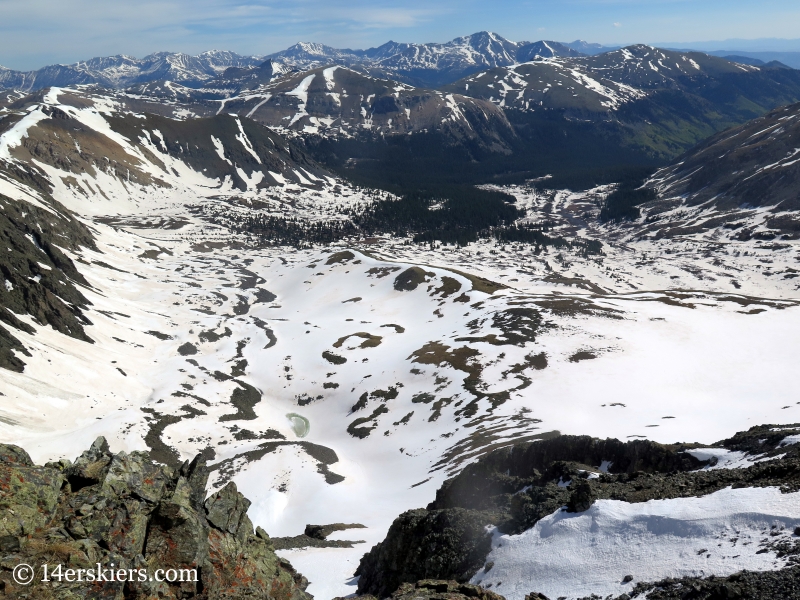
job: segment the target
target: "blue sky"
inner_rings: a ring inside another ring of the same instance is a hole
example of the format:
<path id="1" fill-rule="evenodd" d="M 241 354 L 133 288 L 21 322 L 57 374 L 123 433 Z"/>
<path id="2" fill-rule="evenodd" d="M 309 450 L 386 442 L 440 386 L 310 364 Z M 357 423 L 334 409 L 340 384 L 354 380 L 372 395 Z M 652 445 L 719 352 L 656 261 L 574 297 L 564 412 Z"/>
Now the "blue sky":
<path id="1" fill-rule="evenodd" d="M 392 40 L 414 42 L 444 41 L 481 30 L 491 30 L 509 39 L 571 41 L 578 38 L 608 44 L 683 42 L 737 38 L 800 38 L 800 2 L 794 0 L 321 0 L 0 0 L 0 65 L 17 69 L 31 69 L 58 62 L 67 63 L 92 57 L 122 53 L 140 57 L 161 50 L 196 53 L 209 49 L 226 49 L 245 54 L 262 55 L 282 49 L 298 41 L 316 41 L 339 47 L 368 47 Z M 798 43 L 784 50 L 800 50 Z"/>

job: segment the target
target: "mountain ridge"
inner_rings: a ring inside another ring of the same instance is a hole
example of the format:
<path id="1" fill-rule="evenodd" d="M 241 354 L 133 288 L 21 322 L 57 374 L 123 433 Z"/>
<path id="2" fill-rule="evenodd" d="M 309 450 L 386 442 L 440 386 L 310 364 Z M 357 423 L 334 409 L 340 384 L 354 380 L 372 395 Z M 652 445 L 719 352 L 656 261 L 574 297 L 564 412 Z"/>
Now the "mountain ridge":
<path id="1" fill-rule="evenodd" d="M 299 42 L 284 50 L 261 56 L 246 56 L 227 51 L 211 50 L 195 55 L 160 51 L 140 59 L 124 55 L 97 57 L 75 63 L 50 65 L 32 71 L 0 70 L 0 87 L 32 91 L 55 85 L 68 85 L 92 83 L 118 88 L 168 78 L 197 87 L 229 67 L 256 67 L 268 59 L 283 62 L 287 67 L 307 69 L 339 63 L 346 67 L 361 64 L 366 72 L 384 76 L 391 75 L 416 85 L 435 85 L 443 81 L 451 81 L 479 68 L 513 63 L 537 50 L 556 55 L 574 55 L 578 52 L 567 45 L 556 42 L 512 42 L 492 32 L 480 32 L 442 43 L 413 44 L 390 41 L 377 47 L 363 50 L 339 49 L 313 42 Z M 435 63 L 440 59 L 449 60 L 452 64 L 442 69 L 426 66 L 419 72 L 411 72 L 421 67 L 412 63 L 416 53 Z"/>

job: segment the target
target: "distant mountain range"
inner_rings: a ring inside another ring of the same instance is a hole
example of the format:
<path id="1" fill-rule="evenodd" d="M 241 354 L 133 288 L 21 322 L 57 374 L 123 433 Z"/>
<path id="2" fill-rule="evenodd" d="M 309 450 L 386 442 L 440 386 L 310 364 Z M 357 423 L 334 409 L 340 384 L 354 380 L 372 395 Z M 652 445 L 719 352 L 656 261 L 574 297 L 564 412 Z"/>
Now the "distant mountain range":
<path id="1" fill-rule="evenodd" d="M 800 39 L 778 39 L 762 38 L 760 39 L 733 39 L 705 42 L 677 43 L 664 43 L 654 44 L 660 47 L 681 51 L 699 51 L 716 56 L 728 57 L 733 56 L 752 61 L 760 61 L 747 63 L 756 65 L 778 61 L 792 68 L 800 69 Z"/>
<path id="2" fill-rule="evenodd" d="M 323 66 L 335 63 L 354 68 L 368 74 L 397 80 L 423 87 L 435 87 L 449 83 L 480 70 L 510 65 L 530 61 L 537 57 L 553 57 L 580 56 L 585 53 L 567 44 L 550 41 L 526 42 L 513 42 L 491 32 L 481 32 L 461 37 L 446 43 L 410 44 L 390 41 L 379 47 L 366 50 L 340 50 L 319 44 L 299 43 L 286 50 L 270 55 L 269 58 L 302 70 Z M 587 50 L 599 50 L 592 45 L 582 42 L 573 42 Z"/>
<path id="3" fill-rule="evenodd" d="M 0 111 L 21 109 L 31 102 L 41 102 L 45 87 L 95 84 L 87 93 L 112 100 L 131 111 L 181 120 L 232 114 L 255 121 L 291 138 L 326 168 L 364 185 L 402 190 L 412 186 L 464 185 L 491 180 L 535 178 L 552 175 L 562 187 L 585 186 L 618 179 L 616 169 L 633 170 L 665 164 L 708 136 L 800 100 L 800 72 L 775 62 L 765 63 L 736 54 L 723 58 L 700 52 L 677 52 L 640 44 L 614 50 L 580 41 L 564 44 L 550 41 L 514 42 L 490 32 L 481 32 L 440 44 L 404 44 L 392 42 L 366 50 L 339 49 L 305 42 L 266 57 L 215 51 L 195 56 L 161 53 L 140 60 L 120 55 L 26 73 L 0 70 L 0 86 L 17 90 L 0 97 Z"/>
<path id="4" fill-rule="evenodd" d="M 228 68 L 254 67 L 264 61 L 260 58 L 243 56 L 227 51 L 209 51 L 196 56 L 179 53 L 159 52 L 140 59 L 122 55 L 95 58 L 70 65 L 51 65 L 38 70 L 25 72 L 11 70 L 0 66 L 0 87 L 25 91 L 32 91 L 54 86 L 64 86 L 80 84 L 97 84 L 112 88 L 122 88 L 141 83 L 158 80 L 168 80 L 191 86 L 198 86 L 209 79 L 219 76 Z"/>
<path id="5" fill-rule="evenodd" d="M 779 62 L 791 68 L 800 69 L 800 52 L 751 52 L 739 50 L 721 50 L 719 51 L 711 51 L 707 53 L 711 55 L 726 57 L 736 56 L 741 63 L 743 58 L 752 61 L 748 63 L 753 65 L 768 64 L 774 62 Z"/>
<path id="6" fill-rule="evenodd" d="M 82 84 L 97 84 L 112 88 L 123 88 L 158 81 L 172 81 L 188 87 L 199 88 L 211 80 L 222 77 L 227 69 L 244 69 L 258 67 L 268 59 L 289 69 L 305 70 L 335 64 L 346 66 L 367 74 L 389 78 L 422 87 L 434 87 L 455 81 L 479 70 L 529 61 L 537 57 L 559 57 L 595 54 L 612 49 L 578 40 L 567 44 L 551 41 L 513 42 L 491 32 L 480 32 L 444 43 L 410 44 L 390 41 L 378 47 L 364 50 L 338 49 L 321 44 L 301 42 L 285 50 L 266 56 L 244 56 L 228 51 L 209 51 L 196 56 L 179 53 L 159 52 L 140 59 L 122 55 L 95 58 L 68 65 L 50 65 L 34 71 L 14 71 L 0 66 L 0 88 L 33 91 L 49 87 Z"/>
<path id="7" fill-rule="evenodd" d="M 413 44 L 390 41 L 380 46 L 366 49 L 340 49 L 317 43 L 300 42 L 282 51 L 260 56 L 244 56 L 233 52 L 213 50 L 194 56 L 183 53 L 158 52 L 140 59 L 124 55 L 94 58 L 67 65 L 58 64 L 31 71 L 17 71 L 0 66 L 0 89 L 14 89 L 28 92 L 55 86 L 94 84 L 119 89 L 155 82 L 168 81 L 192 88 L 208 87 L 211 81 L 241 77 L 241 69 L 255 69 L 270 60 L 270 68 L 277 74 L 294 69 L 303 71 L 335 64 L 345 66 L 368 75 L 399 81 L 419 87 L 434 88 L 449 84 L 478 71 L 528 62 L 538 57 L 543 58 L 593 56 L 617 50 L 622 46 L 606 46 L 581 40 L 565 43 L 545 40 L 513 42 L 493 32 L 483 31 L 442 43 Z M 800 68 L 800 51 L 793 51 L 792 40 L 783 40 L 784 44 L 756 45 L 745 40 L 731 40 L 727 47 L 725 42 L 686 44 L 660 44 L 659 47 L 685 52 L 691 50 L 728 58 L 737 62 L 759 66 L 777 61 L 792 68 Z M 248 73 L 263 79 L 262 74 Z"/>

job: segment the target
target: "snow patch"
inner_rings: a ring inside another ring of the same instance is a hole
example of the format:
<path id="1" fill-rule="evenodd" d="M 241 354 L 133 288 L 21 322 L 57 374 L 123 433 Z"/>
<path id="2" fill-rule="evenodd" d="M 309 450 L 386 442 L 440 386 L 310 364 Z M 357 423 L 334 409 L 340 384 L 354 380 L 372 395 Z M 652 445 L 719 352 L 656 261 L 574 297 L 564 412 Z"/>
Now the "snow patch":
<path id="1" fill-rule="evenodd" d="M 532 528 L 518 535 L 497 535 L 487 561 L 495 564 L 488 573 L 482 570 L 472 579 L 472 583 L 488 586 L 510 600 L 522 600 L 533 590 L 551 597 L 574 598 L 594 594 L 615 596 L 631 590 L 636 581 L 653 581 L 668 577 L 729 575 L 743 569 L 765 571 L 782 568 L 787 562 L 768 549 L 767 541 L 780 539 L 769 535 L 771 531 L 785 532 L 786 537 L 794 529 L 800 509 L 800 492 L 782 494 L 778 488 L 728 488 L 701 498 L 687 498 L 631 503 L 613 500 L 600 500 L 584 513 L 569 513 L 562 509 L 541 520 Z M 629 573 L 635 578 L 626 585 L 621 581 Z"/>

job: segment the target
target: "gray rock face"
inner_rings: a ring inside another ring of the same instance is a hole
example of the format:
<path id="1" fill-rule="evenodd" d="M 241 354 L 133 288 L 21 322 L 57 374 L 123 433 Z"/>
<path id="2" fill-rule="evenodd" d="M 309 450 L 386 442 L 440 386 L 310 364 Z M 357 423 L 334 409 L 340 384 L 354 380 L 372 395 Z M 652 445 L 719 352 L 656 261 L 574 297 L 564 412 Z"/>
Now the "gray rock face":
<path id="1" fill-rule="evenodd" d="M 113 456 L 103 482 L 103 488 L 106 493 L 112 493 L 122 497 L 134 497 L 150 503 L 156 503 L 160 501 L 166 490 L 167 481 L 171 478 L 171 469 L 159 466 L 151 462 L 145 453 L 135 452 L 128 454 L 122 452 Z"/>
<path id="2" fill-rule="evenodd" d="M 34 466 L 26 452 L 15 446 L 3 445 L 0 449 L 0 522 L 0 537 L 6 547 L 16 545 L 8 536 L 19 537 L 28 535 L 45 526 L 55 514 L 58 505 L 59 495 L 64 479 L 61 473 L 56 470 Z"/>

